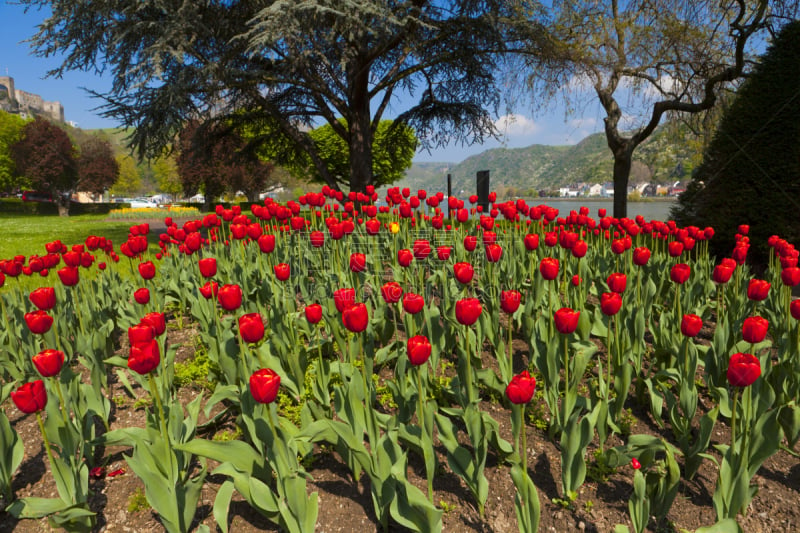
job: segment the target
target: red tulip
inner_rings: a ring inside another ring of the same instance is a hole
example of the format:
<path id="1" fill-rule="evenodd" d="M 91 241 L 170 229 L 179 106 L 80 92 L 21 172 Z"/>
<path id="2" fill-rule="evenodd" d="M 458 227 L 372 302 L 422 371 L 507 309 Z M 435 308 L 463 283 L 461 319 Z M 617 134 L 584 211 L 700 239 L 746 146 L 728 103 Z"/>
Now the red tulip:
<path id="1" fill-rule="evenodd" d="M 141 375 L 147 374 L 154 370 L 160 364 L 160 355 L 158 343 L 154 338 L 148 342 L 137 343 L 131 346 L 128 361 L 128 368 L 136 372 Z"/>
<path id="2" fill-rule="evenodd" d="M 319 231 L 314 231 L 310 234 L 309 238 L 311 245 L 316 248 L 320 248 L 324 245 L 325 237 L 323 232 Z"/>
<path id="3" fill-rule="evenodd" d="M 260 369 L 251 375 L 249 382 L 251 394 L 256 401 L 263 404 L 268 404 L 274 402 L 277 397 L 280 385 L 280 376 L 271 369 Z"/>
<path id="4" fill-rule="evenodd" d="M 222 308 L 228 311 L 232 311 L 238 309 L 242 303 L 243 294 L 240 285 L 228 284 L 218 288 L 218 300 Z"/>
<path id="5" fill-rule="evenodd" d="M 399 250 L 397 255 L 398 259 L 398 263 L 403 267 L 408 267 L 414 259 L 414 255 L 410 250 L 406 249 Z"/>
<path id="6" fill-rule="evenodd" d="M 477 298 L 466 298 L 456 302 L 455 312 L 457 320 L 460 324 L 467 326 L 473 325 L 478 319 L 482 311 L 482 306 L 480 302 Z"/>
<path id="7" fill-rule="evenodd" d="M 355 289 L 351 288 L 345 288 L 334 291 L 334 300 L 335 306 L 339 313 L 343 313 L 345 309 L 354 305 L 355 305 Z"/>
<path id="8" fill-rule="evenodd" d="M 47 311 L 53 308 L 56 303 L 55 290 L 51 287 L 41 287 L 31 292 L 29 296 L 30 301 L 40 310 Z"/>
<path id="9" fill-rule="evenodd" d="M 464 262 L 460 262 L 453 265 L 453 269 L 454 275 L 458 282 L 463 284 L 467 284 L 471 282 L 473 278 L 474 274 L 474 270 L 473 266 L 469 263 Z"/>
<path id="10" fill-rule="evenodd" d="M 430 244 L 427 240 L 419 239 L 414 242 L 412 247 L 413 251 L 414 258 L 418 260 L 423 260 L 429 256 L 431 252 L 431 248 Z"/>
<path id="11" fill-rule="evenodd" d="M 283 263 L 278 263 L 273 268 L 276 278 L 280 281 L 285 281 L 289 279 L 291 273 L 291 269 L 289 264 Z"/>
<path id="12" fill-rule="evenodd" d="M 633 262 L 638 266 L 643 266 L 647 264 L 650 258 L 651 254 L 650 250 L 646 247 L 639 247 L 634 249 L 633 254 Z"/>
<path id="13" fill-rule="evenodd" d="M 262 253 L 273 253 L 275 246 L 275 235 L 265 235 L 260 236 L 257 241 L 259 248 Z"/>
<path id="14" fill-rule="evenodd" d="M 139 264 L 138 266 L 138 270 L 142 278 L 146 280 L 149 280 L 155 277 L 155 265 L 151 261 L 147 261 Z"/>
<path id="15" fill-rule="evenodd" d="M 499 262 L 502 256 L 503 251 L 501 246 L 497 244 L 491 244 L 486 246 L 485 250 L 487 261 L 491 263 L 495 263 Z"/>
<path id="16" fill-rule="evenodd" d="M 407 342 L 407 355 L 412 365 L 417 366 L 421 365 L 427 362 L 431 354 L 432 348 L 431 344 L 427 337 L 420 335 L 416 335 L 416 336 L 409 338 Z"/>
<path id="17" fill-rule="evenodd" d="M 579 240 L 571 247 L 571 252 L 572 256 L 579 259 L 584 257 L 588 251 L 588 244 L 583 240 Z"/>
<path id="18" fill-rule="evenodd" d="M 77 267 L 72 267 L 66 266 L 56 271 L 59 278 L 64 286 L 73 286 L 77 284 L 79 280 L 79 271 Z"/>
<path id="19" fill-rule="evenodd" d="M 612 292 L 601 293 L 601 298 L 600 300 L 602 313 L 607 316 L 612 316 L 619 312 L 622 304 L 622 299 L 619 293 Z"/>
<path id="20" fill-rule="evenodd" d="M 35 381 L 24 384 L 15 391 L 11 391 L 10 395 L 12 400 L 19 410 L 27 414 L 35 413 L 44 409 L 47 402 L 47 393 L 42 380 L 35 380 Z"/>
<path id="21" fill-rule="evenodd" d="M 769 291 L 771 284 L 765 280 L 751 279 L 748 286 L 747 295 L 750 300 L 759 301 L 765 300 L 768 296 Z"/>
<path id="22" fill-rule="evenodd" d="M 576 287 L 580 285 L 581 281 L 581 277 L 577 274 L 575 274 L 571 279 L 571 284 Z"/>
<path id="23" fill-rule="evenodd" d="M 464 238 L 463 242 L 465 250 L 469 252 L 474 251 L 477 245 L 477 237 L 475 236 L 469 235 Z"/>
<path id="24" fill-rule="evenodd" d="M 796 267 L 788 267 L 781 270 L 781 275 L 782 283 L 786 286 L 793 287 L 800 284 L 800 268 Z"/>
<path id="25" fill-rule="evenodd" d="M 530 373 L 526 370 L 512 377 L 511 381 L 506 388 L 505 393 L 507 398 L 514 404 L 527 404 L 532 398 L 535 390 L 536 382 L 535 378 L 529 374 Z"/>
<path id="26" fill-rule="evenodd" d="M 250 343 L 258 343 L 264 336 L 265 330 L 262 318 L 259 313 L 250 313 L 239 317 L 238 322 L 240 335 L 245 342 Z"/>
<path id="27" fill-rule="evenodd" d="M 761 374 L 760 360 L 750 353 L 735 353 L 730 357 L 729 364 L 727 371 L 727 377 L 728 381 L 731 386 L 744 387 L 751 385 Z"/>
<path id="28" fill-rule="evenodd" d="M 416 314 L 423 310 L 425 304 L 424 299 L 422 296 L 412 293 L 407 293 L 403 295 L 403 307 L 406 312 L 412 314 Z"/>
<path id="29" fill-rule="evenodd" d="M 670 276 L 672 281 L 678 284 L 682 284 L 686 282 L 690 276 L 691 272 L 691 269 L 689 265 L 684 263 L 680 263 L 673 266 L 670 272 Z"/>
<path id="30" fill-rule="evenodd" d="M 506 291 L 502 291 L 500 300 L 501 306 L 504 312 L 508 314 L 512 314 L 517 311 L 520 305 L 521 297 L 521 293 L 516 290 L 510 290 Z"/>
<path id="31" fill-rule="evenodd" d="M 24 314 L 24 316 L 27 325 L 31 332 L 35 334 L 43 334 L 50 330 L 53 323 L 53 318 L 47 312 L 40 310 Z"/>
<path id="32" fill-rule="evenodd" d="M 619 273 L 611 273 L 607 279 L 607 283 L 611 292 L 622 294 L 625 291 L 626 287 L 627 278 L 625 274 Z"/>
<path id="33" fill-rule="evenodd" d="M 36 369 L 42 377 L 51 377 L 56 376 L 60 372 L 65 360 L 65 356 L 63 352 L 52 349 L 46 349 L 33 356 L 32 361 Z"/>
<path id="34" fill-rule="evenodd" d="M 150 300 L 150 294 L 149 289 L 145 288 L 138 288 L 134 293 L 134 298 L 136 302 L 142 305 L 147 304 Z"/>
<path id="35" fill-rule="evenodd" d="M 753 344 L 758 343 L 764 340 L 768 330 L 769 322 L 765 318 L 758 316 L 752 316 L 744 319 L 742 330 L 743 339 Z"/>
<path id="36" fill-rule="evenodd" d="M 219 288 L 217 282 L 208 282 L 202 286 L 198 289 L 202 296 L 206 299 L 210 299 L 217 296 Z"/>
<path id="37" fill-rule="evenodd" d="M 624 239 L 617 239 L 612 241 L 612 252 L 617 255 L 623 254 L 626 250 L 626 243 Z"/>
<path id="38" fill-rule="evenodd" d="M 668 244 L 668 252 L 671 257 L 679 257 L 682 253 L 684 249 L 683 243 L 679 241 L 673 241 Z"/>
<path id="39" fill-rule="evenodd" d="M 537 249 L 539 245 L 539 235 L 533 234 L 527 234 L 524 238 L 524 244 L 527 251 L 533 251 Z"/>
<path id="40" fill-rule="evenodd" d="M 728 282 L 733 274 L 734 270 L 730 265 L 720 264 L 716 265 L 713 271 L 712 276 L 713 281 L 719 284 L 724 284 Z"/>
<path id="41" fill-rule="evenodd" d="M 129 327 L 128 330 L 129 341 L 131 345 L 150 342 L 155 338 L 155 329 L 149 324 L 141 322 L 139 324 Z"/>
<path id="42" fill-rule="evenodd" d="M 796 299 L 791 302 L 790 307 L 790 313 L 792 317 L 796 320 L 800 320 L 800 299 Z"/>
<path id="43" fill-rule="evenodd" d="M 165 333 L 166 329 L 166 321 L 164 313 L 155 312 L 151 312 L 142 317 L 139 323 L 152 327 L 156 336 L 160 336 Z"/>
<path id="44" fill-rule="evenodd" d="M 364 271 L 366 268 L 366 258 L 365 254 L 359 253 L 353 253 L 350 257 L 349 263 L 349 267 L 352 272 L 357 273 Z"/>
<path id="45" fill-rule="evenodd" d="M 310 305 L 306 306 L 304 310 L 307 321 L 311 324 L 315 324 L 319 323 L 322 319 L 322 308 L 320 304 L 315 303 Z"/>
<path id="46" fill-rule="evenodd" d="M 641 467 L 641 465 L 640 461 L 636 458 L 632 458 L 631 461 L 631 467 L 635 470 L 639 470 Z"/>
<path id="47" fill-rule="evenodd" d="M 542 276 L 545 280 L 554 280 L 558 277 L 559 263 L 558 259 L 547 257 L 541 260 L 539 267 L 540 272 Z"/>
<path id="48" fill-rule="evenodd" d="M 574 332 L 577 327 L 580 314 L 581 313 L 570 308 L 561 308 L 554 313 L 554 318 L 556 329 L 563 334 L 570 334 Z"/>
<path id="49" fill-rule="evenodd" d="M 212 257 L 207 258 L 203 258 L 198 261 L 199 269 L 202 276 L 206 278 L 210 278 L 216 275 L 217 271 L 217 260 Z"/>
<path id="50" fill-rule="evenodd" d="M 691 337 L 695 337 L 699 333 L 702 328 L 703 324 L 702 318 L 694 314 L 685 314 L 682 319 L 681 326 L 681 331 L 684 336 Z"/>
<path id="51" fill-rule="evenodd" d="M 438 246 L 437 249 L 437 258 L 442 261 L 448 260 L 451 254 L 452 247 L 448 246 Z"/>
<path id="52" fill-rule="evenodd" d="M 358 303 L 346 308 L 342 313 L 342 320 L 345 327 L 350 331 L 354 333 L 358 333 L 364 331 L 368 324 L 368 314 L 366 305 L 362 303 Z"/>
<path id="53" fill-rule="evenodd" d="M 400 300 L 403 294 L 403 290 L 399 283 L 395 282 L 386 282 L 381 289 L 381 293 L 384 300 L 387 304 L 391 304 L 396 303 Z"/>

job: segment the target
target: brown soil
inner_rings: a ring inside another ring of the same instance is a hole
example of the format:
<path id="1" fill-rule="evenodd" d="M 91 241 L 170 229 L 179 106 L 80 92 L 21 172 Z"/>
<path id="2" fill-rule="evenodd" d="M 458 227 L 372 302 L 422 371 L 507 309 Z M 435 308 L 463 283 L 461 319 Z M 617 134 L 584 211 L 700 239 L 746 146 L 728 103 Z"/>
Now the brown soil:
<path id="1" fill-rule="evenodd" d="M 529 425 L 527 429 L 529 471 L 538 490 L 542 509 L 540 532 L 588 531 L 611 532 L 616 524 L 629 524 L 627 501 L 632 491 L 632 469 L 622 468 L 602 479 L 588 478 L 571 510 L 552 501 L 560 496 L 560 452 L 544 432 Z M 444 509 L 444 532 L 517 532 L 514 508 L 514 489 L 508 467 L 490 456 L 486 470 L 490 491 L 485 518 L 481 519 L 466 486 L 447 467 L 443 449 L 439 449 L 439 462 L 445 466 L 434 482 L 434 501 Z M 318 532 L 378 531 L 366 477 L 355 481 L 347 468 L 334 453 L 319 450 L 309 471 L 314 479 L 308 489 L 319 493 Z M 745 533 L 800 531 L 800 461 L 782 450 L 765 462 L 752 482 L 759 487 L 746 516 L 738 518 Z M 125 468 L 122 475 L 92 481 L 91 509 L 97 513 L 97 532 L 158 532 L 164 529 L 151 509 L 129 510 L 133 495 L 143 492 L 143 483 L 129 471 L 123 456 L 125 449 L 105 449 L 106 472 Z M 13 487 L 17 496 L 55 497 L 56 491 L 35 417 L 23 415 L 8 401 L 9 416 L 25 445 L 25 459 L 14 479 Z M 715 523 L 711 499 L 716 479 L 716 467 L 709 461 L 705 461 L 694 481 L 683 481 L 668 518 L 670 523 L 663 531 L 692 530 Z M 230 531 L 241 533 L 279 530 L 235 495 L 230 512 Z M 135 400 L 127 397 L 122 387 L 115 382 L 111 396 L 128 398 L 123 404 L 113 406 L 111 429 L 144 425 L 145 410 L 134 406 Z M 216 492 L 223 480 L 221 476 L 208 476 L 194 524 L 204 523 L 216 532 L 212 509 Z M 17 521 L 6 513 L 0 511 L 0 532 L 51 531 L 46 519 Z M 658 428 L 646 412 L 632 404 L 633 418 L 631 432 L 670 435 L 670 430 Z M 481 406 L 499 422 L 502 437 L 511 440 L 510 412 L 497 403 L 485 401 Z M 192 355 L 192 329 L 177 330 L 169 328 L 169 343 L 182 345 L 177 360 L 185 360 Z M 425 492 L 424 465 L 420 459 L 410 454 L 408 478 Z M 528 345 L 517 338 L 514 342 L 515 358 L 521 368 L 527 361 Z M 712 444 L 729 442 L 728 426 L 718 422 Z M 188 403 L 199 392 L 185 387 L 180 393 Z M 497 368 L 494 360 L 486 351 L 483 356 L 484 366 Z M 608 444 L 613 446 L 623 442 L 615 437 Z M 400 527 L 392 525 L 390 531 L 401 531 Z"/>

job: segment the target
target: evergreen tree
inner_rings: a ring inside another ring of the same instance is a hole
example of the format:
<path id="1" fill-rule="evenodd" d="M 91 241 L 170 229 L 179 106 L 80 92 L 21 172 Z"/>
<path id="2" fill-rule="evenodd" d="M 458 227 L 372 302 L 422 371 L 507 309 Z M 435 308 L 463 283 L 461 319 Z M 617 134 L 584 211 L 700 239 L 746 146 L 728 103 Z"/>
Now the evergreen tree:
<path id="1" fill-rule="evenodd" d="M 800 238 L 800 90 L 800 22 L 795 21 L 784 27 L 738 92 L 736 98 L 726 113 L 687 190 L 679 199 L 679 203 L 673 214 L 676 221 L 683 225 L 712 226 L 716 231 L 711 250 L 719 257 L 730 255 L 734 242 L 734 236 L 740 223 L 750 225 L 751 261 L 763 265 L 767 260 L 767 239 L 774 234 L 796 243 Z"/>

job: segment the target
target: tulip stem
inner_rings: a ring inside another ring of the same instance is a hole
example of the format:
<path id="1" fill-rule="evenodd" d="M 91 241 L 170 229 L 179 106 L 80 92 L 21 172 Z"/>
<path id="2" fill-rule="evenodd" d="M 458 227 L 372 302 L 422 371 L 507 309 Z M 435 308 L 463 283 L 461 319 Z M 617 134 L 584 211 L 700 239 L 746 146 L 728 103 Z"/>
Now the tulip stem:
<path id="1" fill-rule="evenodd" d="M 50 442 L 47 436 L 42 418 L 40 412 L 36 412 L 36 416 L 39 427 L 42 434 L 44 446 L 51 466 L 51 472 L 55 475 L 56 467 L 54 460 L 54 457 L 52 452 Z M 73 494 L 73 500 L 71 503 L 76 503 Z"/>
<path id="2" fill-rule="evenodd" d="M 736 433 L 737 411 L 737 405 L 740 389 L 739 387 L 735 387 L 733 397 L 731 403 L 731 448 L 732 454 L 736 455 Z"/>
<path id="3" fill-rule="evenodd" d="M 65 403 L 59 378 L 58 376 L 54 376 L 54 383 L 55 381 L 57 395 L 59 399 L 60 404 L 60 408 L 65 424 L 70 424 L 70 419 L 67 412 L 65 407 Z"/>
<path id="4" fill-rule="evenodd" d="M 469 339 L 470 328 L 467 326 L 465 336 L 466 334 L 466 366 L 465 377 L 468 403 L 472 405 L 474 396 L 472 382 L 471 357 L 471 353 Z M 476 338 L 477 340 L 477 333 Z"/>
<path id="5" fill-rule="evenodd" d="M 525 420 L 525 410 L 526 404 L 522 404 L 520 409 L 521 413 L 520 429 L 521 435 L 521 446 L 519 450 L 522 468 L 524 476 L 526 490 L 527 492 L 527 480 L 528 476 L 527 463 L 527 434 Z"/>
<path id="6" fill-rule="evenodd" d="M 428 426 L 426 422 L 425 411 L 424 407 L 426 398 L 422 383 L 422 367 L 420 364 L 417 369 L 418 406 L 418 421 L 422 434 L 430 440 L 432 441 L 432 435 L 430 434 Z M 426 463 L 426 471 L 428 494 L 430 502 L 433 503 L 433 482 L 434 472 L 427 471 L 427 460 Z"/>
<path id="7" fill-rule="evenodd" d="M 148 379 L 152 395 L 156 403 L 157 408 L 160 421 L 160 425 L 166 453 L 165 457 L 172 463 L 172 456 L 170 438 L 167 427 L 167 424 L 165 414 L 159 393 L 158 392 L 154 377 L 151 371 L 148 375 Z"/>

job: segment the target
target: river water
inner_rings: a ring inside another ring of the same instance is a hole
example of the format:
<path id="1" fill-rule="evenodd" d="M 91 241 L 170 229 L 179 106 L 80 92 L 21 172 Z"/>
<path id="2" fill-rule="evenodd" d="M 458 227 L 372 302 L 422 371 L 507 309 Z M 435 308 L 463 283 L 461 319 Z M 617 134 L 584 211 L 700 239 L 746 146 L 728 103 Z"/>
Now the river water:
<path id="1" fill-rule="evenodd" d="M 573 210 L 578 211 L 581 206 L 588 207 L 592 218 L 598 218 L 598 209 L 605 208 L 608 216 L 613 216 L 613 199 L 607 198 L 524 198 L 529 205 L 539 205 L 544 204 L 559 210 L 559 216 L 567 216 Z M 634 218 L 639 215 L 648 220 L 658 220 L 665 221 L 669 219 L 669 211 L 676 203 L 676 199 L 656 199 L 651 201 L 637 202 L 627 202 L 628 218 Z"/>

